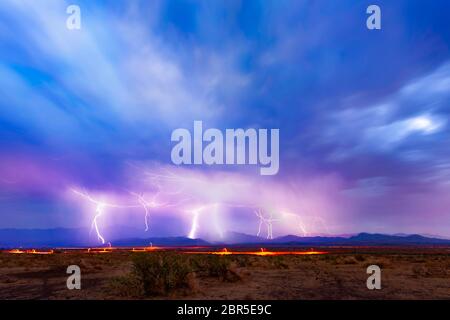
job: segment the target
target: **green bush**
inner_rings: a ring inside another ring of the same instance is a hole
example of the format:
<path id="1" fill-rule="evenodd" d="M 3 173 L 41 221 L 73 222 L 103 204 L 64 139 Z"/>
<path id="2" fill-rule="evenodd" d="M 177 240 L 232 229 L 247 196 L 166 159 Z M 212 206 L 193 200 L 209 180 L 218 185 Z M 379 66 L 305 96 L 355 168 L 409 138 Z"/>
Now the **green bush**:
<path id="1" fill-rule="evenodd" d="M 130 297 L 168 295 L 175 291 L 184 293 L 196 291 L 198 286 L 196 275 L 197 272 L 208 276 L 217 277 L 224 281 L 232 282 L 241 280 L 242 278 L 236 270 L 234 262 L 229 257 L 210 255 L 195 255 L 189 256 L 181 253 L 167 252 L 154 252 L 150 253 L 135 253 L 132 257 L 132 270 L 130 274 L 126 276 L 116 278 L 111 281 L 111 287 L 114 291 L 118 291 L 120 296 Z"/>
<path id="2" fill-rule="evenodd" d="M 235 261 L 238 267 L 248 267 L 252 266 L 252 262 L 248 256 L 240 255 L 236 255 L 233 260 Z"/>
<path id="3" fill-rule="evenodd" d="M 148 296 L 155 295 L 166 294 L 175 289 L 186 288 L 190 288 L 190 280 L 188 275 L 193 272 L 189 259 L 181 254 L 165 252 L 157 252 L 153 253 L 142 253 L 136 254 L 133 258 L 133 269 L 132 273 L 140 283 L 143 293 Z"/>
<path id="4" fill-rule="evenodd" d="M 210 276 L 220 277 L 218 278 L 226 279 L 228 270 L 230 266 L 230 261 L 227 256 L 222 256 L 210 255 L 212 256 L 207 256 L 207 271 Z"/>
<path id="5" fill-rule="evenodd" d="M 278 269 L 288 269 L 289 267 L 289 266 L 286 262 L 284 258 L 280 256 L 273 256 L 271 260 L 271 262 L 272 266 Z"/>
<path id="6" fill-rule="evenodd" d="M 110 286 L 112 291 L 116 292 L 116 295 L 120 297 L 128 297 L 137 298 L 143 296 L 144 294 L 142 286 L 139 280 L 132 274 L 128 275 L 114 278 L 110 281 Z"/>
<path id="7" fill-rule="evenodd" d="M 241 277 L 235 269 L 234 263 L 232 262 L 231 258 L 227 256 L 213 255 L 199 255 L 193 258 L 193 264 L 195 268 L 198 272 L 203 272 L 212 277 L 216 277 L 224 281 L 234 282 L 235 281 L 241 280 Z"/>

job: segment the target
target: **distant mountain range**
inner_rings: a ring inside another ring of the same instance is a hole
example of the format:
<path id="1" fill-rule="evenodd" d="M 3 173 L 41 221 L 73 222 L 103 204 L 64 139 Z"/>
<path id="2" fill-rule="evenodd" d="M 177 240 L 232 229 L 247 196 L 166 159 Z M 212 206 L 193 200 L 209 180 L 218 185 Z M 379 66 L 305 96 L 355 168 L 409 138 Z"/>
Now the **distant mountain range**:
<path id="1" fill-rule="evenodd" d="M 374 234 L 366 233 L 360 233 L 358 234 L 347 238 L 341 237 L 300 237 L 291 235 L 274 239 L 274 242 L 282 244 L 325 245 L 404 245 L 450 245 L 450 240 L 438 238 L 431 238 L 416 234 L 412 235 L 404 235 L 400 236 L 396 235 Z"/>
<path id="2" fill-rule="evenodd" d="M 362 233 L 351 236 L 317 236 L 305 237 L 289 235 L 269 240 L 264 238 L 241 233 L 231 232 L 226 233 L 221 241 L 208 241 L 201 239 L 192 239 L 185 237 L 147 237 L 142 232 L 136 236 L 136 230 L 130 228 L 118 228 L 114 233 L 116 240 L 111 241 L 112 246 L 146 246 L 150 245 L 159 246 L 201 246 L 244 245 L 287 246 L 351 246 L 416 245 L 450 245 L 450 240 L 441 238 L 424 236 L 416 234 L 412 235 L 402 234 L 393 235 Z M 99 246 L 98 239 L 86 229 L 56 228 L 58 229 L 0 229 L 0 248 L 33 247 L 78 247 Z"/>
<path id="3" fill-rule="evenodd" d="M 89 228 L 56 228 L 52 229 L 0 229 L 0 248 L 11 247 L 82 247 L 97 246 L 99 243 L 95 231 L 91 232 Z M 125 227 L 115 227 L 106 229 L 103 235 L 108 239 L 125 239 L 138 237 L 142 239 L 148 237 L 149 234 L 140 229 Z"/>

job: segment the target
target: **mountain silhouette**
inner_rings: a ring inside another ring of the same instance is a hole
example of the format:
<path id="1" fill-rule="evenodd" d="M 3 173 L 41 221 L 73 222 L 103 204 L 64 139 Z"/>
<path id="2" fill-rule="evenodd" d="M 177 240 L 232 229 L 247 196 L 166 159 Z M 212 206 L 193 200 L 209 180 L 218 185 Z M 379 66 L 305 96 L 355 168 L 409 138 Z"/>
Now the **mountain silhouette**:
<path id="1" fill-rule="evenodd" d="M 112 234 L 116 236 L 109 242 L 114 246 L 147 246 L 151 245 L 158 246 L 208 246 L 231 245 L 298 246 L 329 246 L 333 245 L 352 246 L 366 245 L 371 246 L 396 245 L 450 245 L 450 240 L 441 238 L 429 237 L 416 234 L 409 235 L 405 234 L 389 235 L 382 234 L 360 233 L 349 237 L 337 236 L 313 236 L 305 237 L 293 235 L 288 235 L 271 239 L 264 238 L 237 232 L 228 232 L 218 241 L 208 241 L 201 239 L 191 239 L 183 236 L 151 237 L 144 233 L 131 228 L 117 228 Z M 24 248 L 77 247 L 100 246 L 99 242 L 95 234 L 90 233 L 88 229 L 82 228 L 56 228 L 54 229 L 0 229 L 0 248 L 15 248 L 20 247 Z"/>

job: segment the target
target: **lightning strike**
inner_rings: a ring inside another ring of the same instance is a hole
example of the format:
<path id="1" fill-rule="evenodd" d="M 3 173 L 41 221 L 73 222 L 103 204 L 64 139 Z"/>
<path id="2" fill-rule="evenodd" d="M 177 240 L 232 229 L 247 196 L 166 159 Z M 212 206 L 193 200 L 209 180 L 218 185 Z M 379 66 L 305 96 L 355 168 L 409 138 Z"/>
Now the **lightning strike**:
<path id="1" fill-rule="evenodd" d="M 206 184 L 209 182 L 195 176 L 185 176 L 165 168 L 159 172 L 143 171 L 144 180 L 151 184 L 151 188 L 156 189 L 150 196 L 143 193 L 129 192 L 135 199 L 136 204 L 128 205 L 123 205 L 101 201 L 90 196 L 87 192 L 83 192 L 73 189 L 72 191 L 86 199 L 95 205 L 95 214 L 92 220 L 91 230 L 95 230 L 98 239 L 103 245 L 106 241 L 101 231 L 100 224 L 100 219 L 104 217 L 107 208 L 143 208 L 145 214 L 144 218 L 145 232 L 151 227 L 149 222 L 152 210 L 159 208 L 178 207 L 179 212 L 184 212 L 191 216 L 190 223 L 190 229 L 187 236 L 192 239 L 198 237 L 200 225 L 204 228 L 210 225 L 221 238 L 223 238 L 223 226 L 221 222 L 221 207 L 238 208 L 246 208 L 250 214 L 253 210 L 259 220 L 258 222 L 257 237 L 263 234 L 268 239 L 273 239 L 274 222 L 279 222 L 280 226 L 296 227 L 298 235 L 307 236 L 310 232 L 309 228 L 328 230 L 323 219 L 319 217 L 304 220 L 305 216 L 282 210 L 269 210 L 257 203 L 244 203 L 214 200 L 213 204 L 205 199 L 203 194 L 196 194 L 191 191 L 193 185 Z M 205 210 L 211 210 L 211 217 L 204 219 Z M 193 208 L 186 207 L 185 202 L 189 205 L 195 203 L 201 205 Z M 160 195 L 164 202 L 159 201 Z M 237 183 L 231 186 L 238 186 Z M 165 201 L 169 199 L 170 203 Z"/>
<path id="2" fill-rule="evenodd" d="M 188 235 L 188 238 L 193 239 L 195 239 L 197 230 L 198 228 L 198 220 L 200 213 L 200 211 L 204 208 L 201 208 L 192 210 L 191 211 L 193 214 L 191 229 Z"/>
<path id="3" fill-rule="evenodd" d="M 273 222 L 278 221 L 278 219 L 273 219 L 272 214 L 273 213 L 270 213 L 269 218 L 264 217 L 261 210 L 256 210 L 254 211 L 256 215 L 259 219 L 260 219 L 259 224 L 257 236 L 260 236 L 261 230 L 262 225 L 265 224 L 267 228 L 267 239 L 273 239 Z"/>
<path id="4" fill-rule="evenodd" d="M 99 227 L 98 222 L 98 218 L 103 215 L 104 209 L 108 207 L 113 208 L 136 208 L 141 206 L 139 205 L 127 205 L 127 206 L 109 203 L 94 199 L 86 192 L 82 192 L 73 188 L 72 187 L 72 191 L 76 194 L 82 197 L 92 203 L 96 205 L 95 213 L 96 213 L 93 219 L 91 226 L 91 230 L 95 229 L 98 240 L 103 244 L 105 244 L 105 239 L 101 233 Z"/>
<path id="5" fill-rule="evenodd" d="M 144 208 L 145 214 L 144 220 L 145 226 L 145 231 L 149 231 L 149 225 L 148 221 L 149 215 L 149 208 L 153 209 L 156 208 L 161 208 L 166 206 L 166 204 L 162 203 L 158 203 L 157 200 L 156 200 L 160 193 L 158 190 L 158 192 L 154 194 L 150 201 L 148 201 L 145 199 L 143 194 L 139 194 L 132 192 L 130 193 L 135 196 L 136 196 L 140 205 Z"/>

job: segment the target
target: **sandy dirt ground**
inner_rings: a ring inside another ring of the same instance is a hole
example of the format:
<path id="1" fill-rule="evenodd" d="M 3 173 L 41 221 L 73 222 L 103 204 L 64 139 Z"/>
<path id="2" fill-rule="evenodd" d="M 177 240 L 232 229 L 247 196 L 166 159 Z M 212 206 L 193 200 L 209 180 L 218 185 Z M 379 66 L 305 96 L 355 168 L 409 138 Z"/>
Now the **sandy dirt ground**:
<path id="1" fill-rule="evenodd" d="M 129 275 L 133 267 L 133 252 L 118 252 L 90 254 L 77 252 L 46 255 L 0 253 L 0 299 L 252 299 L 256 300 L 261 299 L 450 299 L 450 248 L 418 249 L 406 249 L 363 248 L 339 249 L 327 248 L 328 254 L 321 255 L 287 256 L 235 256 L 226 258 L 232 260 L 233 272 L 239 275 L 239 279 L 231 282 L 199 272 L 191 275 L 192 286 L 189 291 L 181 290 L 151 297 L 129 294 L 125 288 L 114 286 L 114 280 Z M 382 290 L 368 290 L 366 286 L 367 275 L 366 270 L 368 266 L 373 264 L 381 267 L 382 277 Z M 81 290 L 68 290 L 66 285 L 67 275 L 66 270 L 68 265 L 78 265 L 81 269 Z"/>

